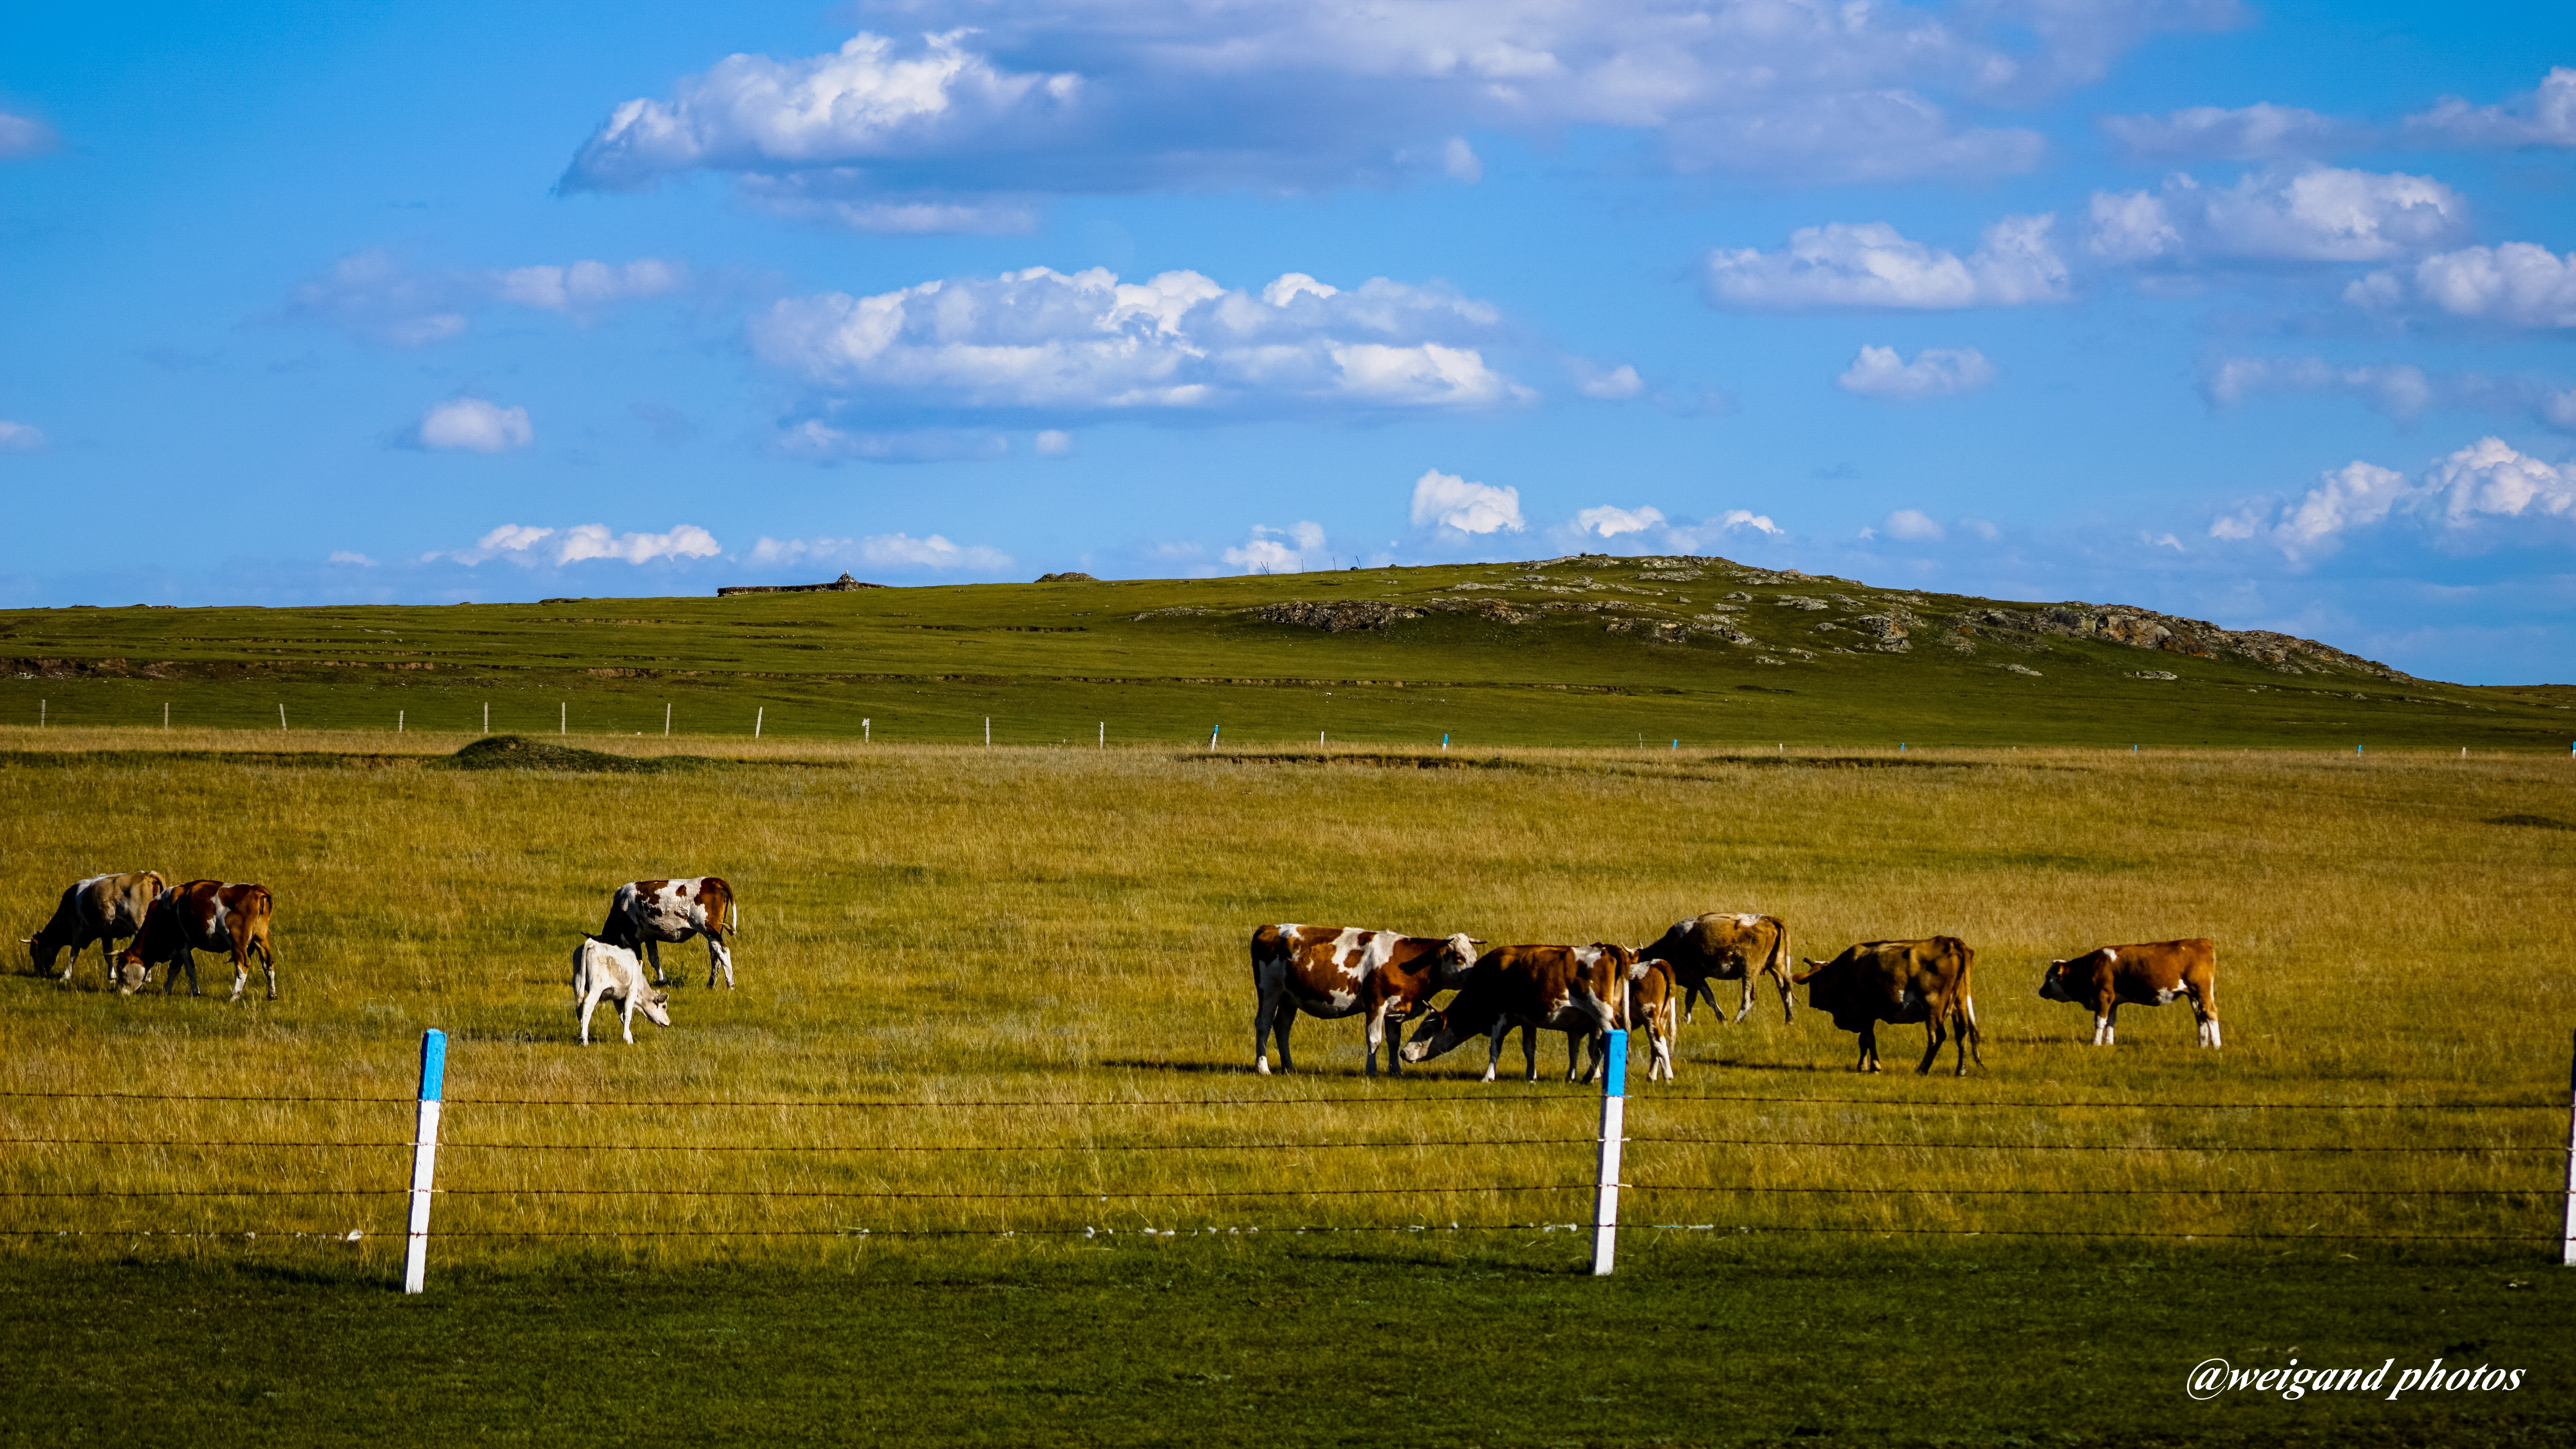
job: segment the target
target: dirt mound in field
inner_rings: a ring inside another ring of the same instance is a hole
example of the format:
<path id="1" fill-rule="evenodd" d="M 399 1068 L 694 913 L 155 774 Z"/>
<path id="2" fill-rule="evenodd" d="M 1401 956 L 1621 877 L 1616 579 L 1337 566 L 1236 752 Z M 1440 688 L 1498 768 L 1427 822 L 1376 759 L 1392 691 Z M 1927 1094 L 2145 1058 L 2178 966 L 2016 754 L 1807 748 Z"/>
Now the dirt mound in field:
<path id="1" fill-rule="evenodd" d="M 561 745 L 519 735 L 499 735 L 478 740 L 457 751 L 449 761 L 455 769 L 518 769 L 584 772 L 658 773 L 665 766 L 661 760 L 634 758 Z"/>

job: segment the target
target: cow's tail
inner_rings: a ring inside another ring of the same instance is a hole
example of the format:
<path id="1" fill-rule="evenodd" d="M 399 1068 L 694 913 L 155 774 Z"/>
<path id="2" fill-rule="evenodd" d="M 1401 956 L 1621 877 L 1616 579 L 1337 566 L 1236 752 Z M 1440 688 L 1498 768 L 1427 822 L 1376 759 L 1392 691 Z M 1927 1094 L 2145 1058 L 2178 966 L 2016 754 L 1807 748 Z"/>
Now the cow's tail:
<path id="1" fill-rule="evenodd" d="M 1791 954 L 1789 927 L 1785 919 L 1773 917 L 1777 929 L 1773 946 L 1764 970 L 1773 976 L 1780 992 L 1785 1023 L 1794 1020 L 1791 999 L 1791 965 L 1794 959 Z"/>
<path id="2" fill-rule="evenodd" d="M 1972 991 L 1973 950 L 1962 941 L 1958 946 L 1960 962 L 1954 1006 L 1954 1027 L 1962 1036 L 1973 1059 L 1982 1068 L 1981 1038 L 1975 1016 Z"/>
<path id="3" fill-rule="evenodd" d="M 728 889 L 727 900 L 727 920 L 725 928 L 730 933 L 738 934 L 740 930 L 739 919 L 739 898 Z"/>

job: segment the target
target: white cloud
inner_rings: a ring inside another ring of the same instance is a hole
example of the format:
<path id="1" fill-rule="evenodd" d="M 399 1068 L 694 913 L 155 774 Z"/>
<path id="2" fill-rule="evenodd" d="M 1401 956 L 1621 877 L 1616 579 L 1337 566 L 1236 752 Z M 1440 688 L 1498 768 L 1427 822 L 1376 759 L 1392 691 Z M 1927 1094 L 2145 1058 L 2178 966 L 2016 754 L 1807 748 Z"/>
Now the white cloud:
<path id="1" fill-rule="evenodd" d="M 1923 349 L 1912 363 L 1903 362 L 1895 348 L 1864 345 L 1850 367 L 1836 379 L 1838 387 L 1862 396 L 1909 401 L 1951 397 L 1990 385 L 1997 375 L 1995 367 L 1976 349 Z"/>
<path id="2" fill-rule="evenodd" d="M 2104 116 L 2099 124 L 2136 159 L 2210 159 L 2252 161 L 2305 157 L 2368 142 L 2368 129 L 2306 109 L 2259 103 L 2242 108 L 2190 107 L 2162 116 Z"/>
<path id="3" fill-rule="evenodd" d="M 1411 503 L 1411 521 L 1416 528 L 1433 527 L 1474 535 L 1524 531 L 1517 489 L 1478 483 L 1430 469 L 1415 482 Z"/>
<path id="4" fill-rule="evenodd" d="M 2053 215 L 2008 216 L 1984 232 L 1980 250 L 1966 258 L 1907 239 L 1886 223 L 1830 224 L 1797 230 L 1783 252 L 1713 249 L 1705 260 L 1705 286 L 1713 304 L 1742 310 L 1789 311 L 1829 308 L 1949 309 L 2065 301 L 2069 297 L 2067 269 L 2052 245 Z"/>
<path id="5" fill-rule="evenodd" d="M 1903 509 L 1888 514 L 1881 526 L 1888 537 L 1908 541 L 1939 541 L 1946 536 L 1944 529 L 1934 520 L 1919 510 Z"/>
<path id="6" fill-rule="evenodd" d="M 468 331 L 472 312 L 492 306 L 514 306 L 549 311 L 586 321 L 617 304 L 668 294 L 688 286 L 689 273 L 677 263 L 647 257 L 618 265 L 587 259 L 568 264 L 482 270 L 454 269 L 412 270 L 389 252 L 377 248 L 340 259 L 328 275 L 299 284 L 282 310 L 283 317 L 333 326 L 363 340 L 387 346 L 419 347 L 453 339 Z"/>
<path id="7" fill-rule="evenodd" d="M 45 433 L 36 426 L 12 421 L 0 420 L 0 452 L 37 452 L 46 448 L 49 441 Z"/>
<path id="8" fill-rule="evenodd" d="M 2452 315 L 2527 328 L 2560 328 L 2576 326 L 2576 253 L 2563 257 L 2531 243 L 2507 243 L 2494 247 L 2472 247 L 2424 258 L 2412 271 L 2415 293 Z M 2397 273 L 2381 272 L 2356 282 L 2345 291 L 2346 301 L 2375 310 L 2385 310 L 2403 298 L 2406 286 Z"/>
<path id="9" fill-rule="evenodd" d="M 1642 533 L 1665 523 L 1665 515 L 1650 505 L 1631 510 L 1606 505 L 1580 510 L 1576 516 L 1578 530 L 1609 540 L 1625 533 Z"/>
<path id="10" fill-rule="evenodd" d="M 353 551 L 342 550 L 332 552 L 327 559 L 328 563 L 364 567 L 377 567 L 379 562 L 364 554 Z"/>
<path id="11" fill-rule="evenodd" d="M 559 565 L 594 559 L 620 560 L 638 565 L 660 558 L 678 559 L 716 556 L 722 550 L 714 537 L 703 528 L 684 524 L 662 534 L 628 533 L 614 536 L 604 524 L 585 524 L 566 530 L 557 543 L 556 561 Z"/>
<path id="12" fill-rule="evenodd" d="M 1583 358 L 1568 359 L 1568 366 L 1574 377 L 1578 391 L 1586 397 L 1604 400 L 1622 400 L 1637 397 L 1646 391 L 1646 384 L 1633 365 L 1622 364 L 1614 368 L 1604 369 Z"/>
<path id="13" fill-rule="evenodd" d="M 749 554 L 749 561 L 756 565 L 808 562 L 854 564 L 886 569 L 966 570 L 976 572 L 996 572 L 1010 568 L 1012 559 L 1001 551 L 981 545 L 961 546 L 936 533 L 917 539 L 901 532 L 857 538 L 821 538 L 802 540 L 759 539 Z"/>
<path id="14" fill-rule="evenodd" d="M 1224 549 L 1219 557 L 1244 573 L 1269 574 L 1300 572 L 1311 567 L 1305 560 L 1323 548 L 1327 536 L 1321 526 L 1305 520 L 1285 529 L 1256 526 L 1244 546 Z"/>
<path id="15" fill-rule="evenodd" d="M 1035 435 L 1033 446 L 1035 453 L 1044 457 L 1059 457 L 1068 456 L 1075 450 L 1075 440 L 1071 433 L 1061 430 L 1041 430 Z"/>
<path id="16" fill-rule="evenodd" d="M 37 155 L 54 149 L 60 142 L 54 129 L 32 118 L 0 111 L 0 160 Z"/>
<path id="17" fill-rule="evenodd" d="M 1227 289 L 1195 271 L 1173 271 L 1131 284 L 1100 268 L 1069 275 L 1041 267 L 994 277 L 941 280 L 864 298 L 838 293 L 782 300 L 750 324 L 757 355 L 819 387 L 855 393 L 896 393 L 947 407 L 1075 412 L 1207 413 L 1231 410 L 1473 409 L 1523 402 L 1533 394 L 1488 367 L 1472 342 L 1498 334 L 1502 318 L 1493 306 L 1440 289 L 1374 279 L 1354 289 L 1337 289 L 1295 272 L 1255 293 Z"/>
<path id="18" fill-rule="evenodd" d="M 1715 551 L 1727 545 L 1730 537 L 1748 532 L 1776 538 L 1786 534 L 1771 518 L 1738 508 L 1695 523 L 1659 523 L 1660 533 L 1652 541 L 1652 551 L 1689 554 Z M 1647 541 L 1642 534 L 1628 546 L 1639 551 L 1647 551 Z M 1638 514 L 1653 513 L 1653 509 L 1639 509 Z"/>
<path id="19" fill-rule="evenodd" d="M 2428 111 L 2407 117 L 2404 126 L 2410 138 L 2420 143 L 2466 146 L 2545 146 L 2576 147 L 2576 67 L 2553 67 L 2534 92 L 2504 106 L 2473 106 L 2461 98 L 2445 98 Z"/>
<path id="20" fill-rule="evenodd" d="M 481 398 L 459 398 L 439 403 L 430 408 L 417 427 L 417 445 L 428 450 L 467 450 L 493 454 L 527 447 L 533 442 L 533 432 L 527 411 L 520 407 L 504 408 Z"/>
<path id="21" fill-rule="evenodd" d="M 773 444 L 786 455 L 828 465 L 845 461 L 892 463 L 922 463 L 998 457 L 1008 452 L 1008 440 L 994 431 L 934 428 L 887 431 L 847 430 L 810 418 L 782 431 Z"/>
<path id="22" fill-rule="evenodd" d="M 904 37 L 862 31 L 831 53 L 786 59 L 737 53 L 675 83 L 668 95 L 617 104 L 568 165 L 564 190 L 636 190 L 699 169 L 737 176 L 752 204 L 869 226 L 909 214 L 917 225 L 983 225 L 988 210 L 1047 195 L 1234 189 L 1288 192 L 1435 175 L 1472 185 L 1484 168 L 1465 135 L 1486 128 L 1545 138 L 1573 126 L 1614 128 L 1652 137 L 1676 169 L 1722 169 L 1809 184 L 2028 171 L 2046 152 L 2035 131 L 1963 124 L 1953 109 L 2026 103 L 2099 78 L 2119 55 L 2155 32 L 2228 23 L 2234 0 L 2117 0 L 2103 4 L 2008 4 L 1941 12 L 1900 4 L 1850 5 L 1817 0 L 1619 0 L 1573 7 L 1548 0 L 1395 0 L 1359 7 L 1270 0 L 1208 6 L 1184 0 L 924 0 L 899 10 Z"/>
<path id="23" fill-rule="evenodd" d="M 2257 502 L 2212 521 L 2210 536 L 2233 541 L 2260 539 L 2274 544 L 2296 562 L 2331 554 L 2354 532 L 2379 526 L 2400 515 L 2413 518 L 2443 542 L 2466 545 L 2490 521 L 2576 518 L 2576 465 L 2553 464 L 2519 452 L 2498 438 L 2488 437 L 2440 459 L 2419 479 L 2360 460 L 2327 473 L 2299 499 L 2276 512 Z"/>
<path id="24" fill-rule="evenodd" d="M 2120 263 L 2182 263 L 2221 258 L 2323 262 L 2376 262 L 2415 253 L 2455 237 L 2466 226 L 2466 202 L 2458 193 L 2428 177 L 2319 167 L 2249 174 L 2228 188 L 2208 188 L 2186 174 L 2173 175 L 2158 192 L 2094 193 L 2089 206 L 2087 248 L 2096 256 Z"/>
<path id="25" fill-rule="evenodd" d="M 1785 532 L 1767 516 L 1757 515 L 1741 508 L 1726 511 L 1717 521 L 1720 527 L 1727 530 L 1748 529 L 1768 535 L 1779 536 Z"/>
<path id="26" fill-rule="evenodd" d="M 2414 419 L 2434 399 L 2434 385 L 2422 370 L 2410 365 L 2374 365 L 2338 366 L 2318 357 L 2261 359 L 2240 357 L 2223 359 L 2207 373 L 2201 385 L 2205 396 L 2214 406 L 2233 406 L 2255 394 L 2269 392 L 2341 392 L 2358 397 L 2375 409 L 2401 421 Z"/>

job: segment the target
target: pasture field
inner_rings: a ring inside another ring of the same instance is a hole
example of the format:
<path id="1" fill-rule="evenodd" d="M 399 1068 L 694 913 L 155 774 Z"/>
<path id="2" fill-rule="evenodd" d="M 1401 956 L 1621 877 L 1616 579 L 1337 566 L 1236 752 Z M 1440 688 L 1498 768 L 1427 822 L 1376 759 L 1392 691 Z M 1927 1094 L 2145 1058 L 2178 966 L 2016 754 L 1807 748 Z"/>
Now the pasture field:
<path id="1" fill-rule="evenodd" d="M 0 729 L 0 911 L 31 933 L 67 881 L 108 868 L 262 881 L 275 891 L 283 1000 L 224 1004 L 228 973 L 201 960 L 206 999 L 102 992 L 94 953 L 68 988 L 19 970 L 0 979 L 0 1439 L 367 1436 L 374 1413 L 465 1433 L 1047 1442 L 1526 1443 L 2004 1441 L 2564 1442 L 2576 1429 L 2576 1298 L 2556 1264 L 2576 983 L 2562 951 L 2576 869 L 2576 765 L 2530 754 L 2043 750 L 1269 752 L 674 742 L 701 757 L 662 774 L 453 769 L 440 756 L 469 737 L 132 731 Z M 1541 1082 L 1483 1084 L 1472 1047 L 1394 1078 L 1361 1076 L 1356 1022 L 1304 1022 L 1295 1074 L 1252 1076 L 1246 937 L 1269 920 L 1366 924 L 1515 941 L 1647 941 L 1679 916 L 1714 908 L 1781 914 L 1808 956 L 1864 939 L 1950 932 L 1974 945 L 1983 1067 L 1915 1077 L 1918 1028 L 1884 1028 L 1887 1076 L 1851 1075 L 1852 1039 L 1804 1008 L 1684 1027 L 1677 1084 L 1632 1080 L 1621 1274 L 1583 1279 L 1596 1091 L 1561 1083 L 1562 1045 L 1543 1045 Z M 708 990 L 700 945 L 668 947 L 674 1026 L 573 1041 L 567 958 L 618 881 L 680 871 L 724 874 L 743 900 L 737 991 Z M 2187 1008 L 2128 1009 L 2116 1049 L 2090 1049 L 2088 1014 L 2035 996 L 2043 963 L 2097 943 L 2215 937 L 2225 1050 L 2197 1051 Z M 2213 1354 L 2246 1366 L 2451 1359 L 2527 1369 L 2512 1394 L 2189 1401 L 2183 1374 Z M 396 1270 L 418 1033 L 431 1025 L 452 1041 L 429 1302 L 386 1292 Z M 662 740 L 574 735 L 574 746 L 658 755 Z"/>

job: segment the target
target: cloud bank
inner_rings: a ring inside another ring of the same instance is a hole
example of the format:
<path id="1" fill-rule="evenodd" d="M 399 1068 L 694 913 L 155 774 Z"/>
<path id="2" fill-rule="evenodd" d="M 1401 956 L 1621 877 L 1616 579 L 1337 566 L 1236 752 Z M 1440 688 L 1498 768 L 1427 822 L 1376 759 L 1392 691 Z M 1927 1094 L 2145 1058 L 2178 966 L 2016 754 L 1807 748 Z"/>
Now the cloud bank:
<path id="1" fill-rule="evenodd" d="M 2489 526 L 2505 519 L 2530 523 L 2576 516 L 2576 466 L 2552 464 L 2519 452 L 2491 436 L 2442 458 L 2417 479 L 2361 460 L 2327 473 L 2298 500 L 2277 508 L 2256 502 L 2217 519 L 2208 528 L 2213 539 L 2268 541 L 2297 563 L 2332 554 L 2351 536 L 2401 517 L 2412 521 L 2446 547 L 2467 548 L 2493 541 Z"/>
<path id="2" fill-rule="evenodd" d="M 497 558 L 525 566 L 548 564 L 559 566 L 594 560 L 619 561 L 639 565 L 654 561 L 714 557 L 722 550 L 708 530 L 686 523 L 660 534 L 637 533 L 613 534 L 606 525 L 594 523 L 559 529 L 505 523 L 484 535 L 470 548 L 424 555 L 423 562 L 449 561 L 473 567 Z"/>
<path id="3" fill-rule="evenodd" d="M 2008 216 L 1984 232 L 1980 249 L 1966 258 L 1910 240 L 1885 223 L 1831 224 L 1797 230 L 1784 250 L 1716 249 L 1705 257 L 1702 278 L 1712 304 L 1734 310 L 1787 312 L 1827 309 L 1935 310 L 2061 302 L 2070 298 L 2067 268 L 2052 244 L 2053 215 Z"/>

